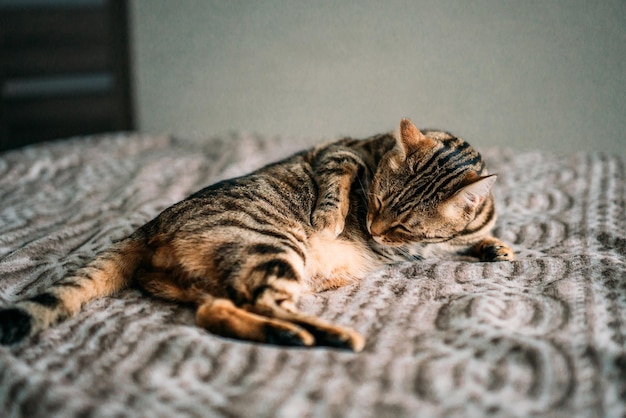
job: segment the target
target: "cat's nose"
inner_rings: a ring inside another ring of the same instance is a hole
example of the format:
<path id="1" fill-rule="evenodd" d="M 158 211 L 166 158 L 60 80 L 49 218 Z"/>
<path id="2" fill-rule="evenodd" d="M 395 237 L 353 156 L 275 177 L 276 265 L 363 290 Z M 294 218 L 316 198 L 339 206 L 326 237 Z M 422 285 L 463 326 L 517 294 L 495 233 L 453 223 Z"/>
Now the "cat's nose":
<path id="1" fill-rule="evenodd" d="M 368 227 L 369 231 L 373 238 L 374 237 L 378 237 L 383 235 L 385 231 L 385 227 L 384 223 L 379 221 L 379 220 L 374 219 L 373 221 L 369 223 Z"/>

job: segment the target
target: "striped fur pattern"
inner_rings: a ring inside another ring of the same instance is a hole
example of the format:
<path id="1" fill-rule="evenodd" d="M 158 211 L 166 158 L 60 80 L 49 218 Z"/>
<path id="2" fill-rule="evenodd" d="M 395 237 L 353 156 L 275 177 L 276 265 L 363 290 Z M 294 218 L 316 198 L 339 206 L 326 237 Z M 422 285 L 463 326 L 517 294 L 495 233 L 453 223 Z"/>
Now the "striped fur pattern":
<path id="1" fill-rule="evenodd" d="M 0 312 L 0 342 L 14 343 L 77 313 L 86 302 L 135 284 L 151 295 L 197 306 L 196 321 L 198 325 L 221 336 L 265 343 L 306 346 L 321 345 L 361 351 L 365 340 L 355 331 L 328 323 L 319 318 L 297 311 L 296 304 L 301 294 L 339 287 L 364 278 L 367 274 L 387 264 L 450 253 L 472 255 L 483 261 L 512 260 L 513 254 L 509 247 L 489 235 L 496 219 L 491 189 L 496 176 L 488 176 L 480 155 L 462 140 L 440 131 L 420 131 L 406 118 L 401 123 L 398 135 L 380 135 L 364 140 L 346 139 L 305 151 L 246 176 L 224 181 L 205 188 L 169 208 L 72 275 L 63 279 L 39 295 Z"/>

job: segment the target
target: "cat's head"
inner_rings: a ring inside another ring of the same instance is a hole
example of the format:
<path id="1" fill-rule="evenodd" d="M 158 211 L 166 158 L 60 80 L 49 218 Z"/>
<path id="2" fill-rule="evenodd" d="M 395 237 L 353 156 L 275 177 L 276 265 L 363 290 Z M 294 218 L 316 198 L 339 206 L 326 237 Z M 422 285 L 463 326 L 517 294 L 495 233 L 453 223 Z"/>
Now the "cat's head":
<path id="1" fill-rule="evenodd" d="M 494 175 L 488 177 L 480 154 L 464 141 L 444 132 L 434 131 L 421 132 L 407 119 L 403 119 L 396 137 L 397 143 L 394 149 L 386 153 L 379 164 L 369 190 L 368 203 L 367 228 L 376 242 L 387 245 L 399 245 L 415 242 L 441 242 L 449 240 L 463 231 L 476 216 L 477 211 L 485 199 L 490 198 L 491 188 L 496 179 Z"/>

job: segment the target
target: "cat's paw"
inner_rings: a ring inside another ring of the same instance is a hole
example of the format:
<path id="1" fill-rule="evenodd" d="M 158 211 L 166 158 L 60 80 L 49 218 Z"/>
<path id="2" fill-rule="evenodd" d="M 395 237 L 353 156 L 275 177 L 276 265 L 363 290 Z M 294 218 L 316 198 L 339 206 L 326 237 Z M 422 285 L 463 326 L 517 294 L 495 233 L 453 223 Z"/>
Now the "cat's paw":
<path id="1" fill-rule="evenodd" d="M 365 345 L 365 338 L 355 331 L 346 328 L 336 327 L 333 329 L 324 331 L 323 333 L 316 335 L 316 344 L 318 345 L 334 347 L 349 350 L 354 352 L 358 352 L 362 351 Z"/>
<path id="2" fill-rule="evenodd" d="M 269 320 L 265 330 L 266 342 L 272 344 L 290 346 L 309 347 L 315 345 L 315 338 L 307 331 L 295 325 L 275 320 Z"/>
<path id="3" fill-rule="evenodd" d="M 512 261 L 515 259 L 514 252 L 507 244 L 495 238 L 487 238 L 474 246 L 473 251 L 474 255 L 478 257 L 482 261 L 486 262 L 507 261 Z"/>
<path id="4" fill-rule="evenodd" d="M 482 257 L 481 258 L 482 261 L 512 261 L 515 259 L 513 250 L 505 245 L 495 245 L 493 246 L 486 247 Z"/>
<path id="5" fill-rule="evenodd" d="M 345 227 L 345 218 L 341 216 L 342 215 L 337 212 L 318 211 L 313 214 L 311 219 L 313 227 L 319 232 L 323 234 L 334 238 L 340 235 L 343 231 Z"/>

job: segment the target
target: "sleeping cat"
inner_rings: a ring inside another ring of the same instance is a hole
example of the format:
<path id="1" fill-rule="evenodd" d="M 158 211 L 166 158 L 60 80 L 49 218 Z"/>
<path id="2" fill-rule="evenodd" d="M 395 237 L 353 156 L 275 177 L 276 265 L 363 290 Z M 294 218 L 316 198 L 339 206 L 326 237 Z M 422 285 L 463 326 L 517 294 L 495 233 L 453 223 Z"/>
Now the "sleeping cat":
<path id="1" fill-rule="evenodd" d="M 418 130 L 408 119 L 402 119 L 398 133 L 380 135 L 364 140 L 344 139 L 308 150 L 244 176 L 214 184 L 170 207 L 73 274 L 60 280 L 42 293 L 0 312 L 0 343 L 14 343 L 77 313 L 87 301 L 114 293 L 134 284 L 156 297 L 196 305 L 196 325 L 222 336 L 258 342 L 302 346 L 325 345 L 361 351 L 365 340 L 355 331 L 331 324 L 297 310 L 296 305 L 300 294 L 339 287 L 362 279 L 370 272 L 392 263 L 451 253 L 475 256 L 482 261 L 513 260 L 513 250 L 490 234 L 496 218 L 491 189 L 496 177 L 488 175 L 480 155 L 468 143 L 445 132 Z"/>

